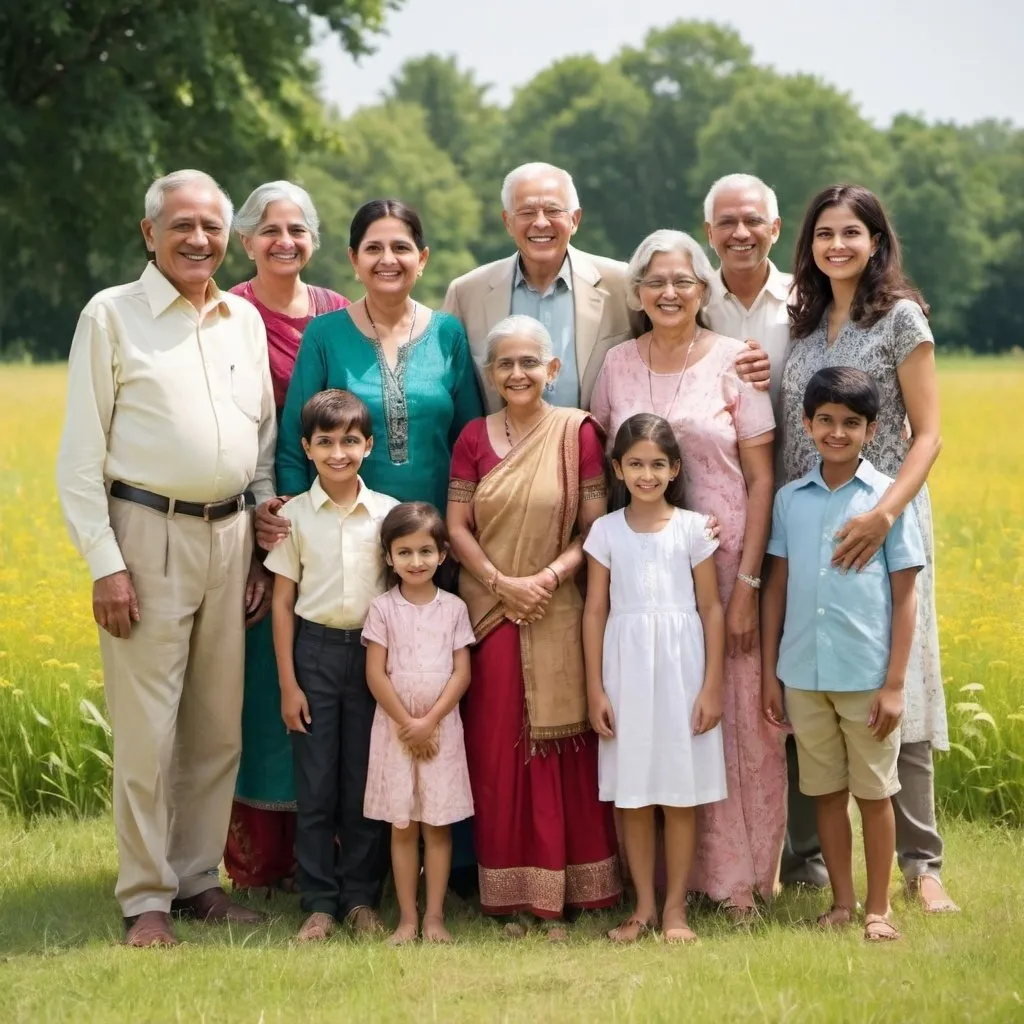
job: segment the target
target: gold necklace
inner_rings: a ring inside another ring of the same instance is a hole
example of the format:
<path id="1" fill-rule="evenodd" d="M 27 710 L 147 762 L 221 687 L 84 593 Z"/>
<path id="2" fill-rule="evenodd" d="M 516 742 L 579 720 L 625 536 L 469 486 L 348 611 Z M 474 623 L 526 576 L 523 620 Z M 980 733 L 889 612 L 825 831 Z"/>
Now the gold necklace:
<path id="1" fill-rule="evenodd" d="M 679 378 L 669 406 L 667 412 L 662 418 L 671 423 L 671 414 L 678 396 L 693 348 L 701 334 L 702 328 L 696 327 L 694 335 L 687 349 L 683 366 L 679 373 Z M 652 361 L 653 335 L 653 330 L 649 338 L 648 349 L 647 372 L 651 407 L 651 411 L 657 415 L 653 393 Z"/>

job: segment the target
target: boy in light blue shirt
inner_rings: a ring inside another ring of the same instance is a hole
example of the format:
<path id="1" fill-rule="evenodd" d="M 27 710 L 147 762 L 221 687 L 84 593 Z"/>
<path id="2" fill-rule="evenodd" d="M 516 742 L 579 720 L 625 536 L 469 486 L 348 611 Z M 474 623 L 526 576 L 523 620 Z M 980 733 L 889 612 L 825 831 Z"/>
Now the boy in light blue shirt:
<path id="1" fill-rule="evenodd" d="M 852 873 L 852 836 L 848 811 L 849 794 L 855 796 L 862 816 L 868 880 L 864 938 L 877 942 L 901 937 L 891 922 L 888 892 L 895 849 L 895 823 L 890 797 L 899 790 L 897 763 L 904 680 L 915 626 L 917 573 L 925 564 L 924 542 L 912 504 L 893 523 L 882 546 L 860 572 L 845 572 L 831 565 L 837 532 L 849 519 L 872 509 L 893 481 L 862 458 L 862 448 L 873 438 L 879 405 L 878 389 L 869 375 L 851 367 L 829 367 L 812 376 L 804 395 L 804 425 L 820 454 L 820 461 L 803 477 L 783 487 L 776 496 L 768 552 L 772 559 L 762 607 L 762 702 L 765 715 L 776 724 L 789 717 L 797 747 L 801 792 L 815 798 L 819 836 L 833 894 L 833 906 L 816 920 L 823 929 L 851 924 L 857 906 Z"/>

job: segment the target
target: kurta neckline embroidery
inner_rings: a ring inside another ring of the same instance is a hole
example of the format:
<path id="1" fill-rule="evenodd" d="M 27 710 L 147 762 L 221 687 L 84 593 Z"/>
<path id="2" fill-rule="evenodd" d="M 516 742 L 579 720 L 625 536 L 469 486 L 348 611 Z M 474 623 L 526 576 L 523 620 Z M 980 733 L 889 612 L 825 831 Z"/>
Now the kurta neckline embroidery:
<path id="1" fill-rule="evenodd" d="M 383 347 L 379 341 L 359 332 L 366 342 L 374 347 L 380 371 L 389 460 L 395 465 L 402 465 L 408 462 L 409 452 L 409 422 L 408 409 L 404 387 L 404 377 L 411 351 L 435 329 L 436 312 L 432 311 L 426 327 L 422 333 L 398 348 L 394 371 L 389 365 Z"/>

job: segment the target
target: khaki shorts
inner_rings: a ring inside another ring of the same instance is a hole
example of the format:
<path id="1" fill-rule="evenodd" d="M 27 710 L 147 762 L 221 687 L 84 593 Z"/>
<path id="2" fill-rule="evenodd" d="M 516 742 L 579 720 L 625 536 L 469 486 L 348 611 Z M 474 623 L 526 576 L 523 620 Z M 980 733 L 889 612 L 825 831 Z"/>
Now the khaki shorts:
<path id="1" fill-rule="evenodd" d="M 815 691 L 787 688 L 785 692 L 786 712 L 793 729 L 798 755 L 800 791 L 809 796 L 822 796 L 847 789 L 855 797 L 868 800 L 885 799 L 900 791 L 897 770 L 900 731 L 898 727 L 881 742 L 874 736 L 867 724 L 876 691 Z"/>

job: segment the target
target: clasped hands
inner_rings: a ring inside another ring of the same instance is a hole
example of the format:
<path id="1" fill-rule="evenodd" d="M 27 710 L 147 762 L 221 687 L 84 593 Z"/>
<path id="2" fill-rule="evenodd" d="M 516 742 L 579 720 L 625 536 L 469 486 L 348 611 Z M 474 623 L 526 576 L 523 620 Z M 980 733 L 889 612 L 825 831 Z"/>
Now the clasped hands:
<path id="1" fill-rule="evenodd" d="M 529 624 L 542 618 L 556 588 L 556 580 L 553 571 L 542 570 L 541 572 L 527 577 L 507 577 L 499 574 L 495 580 L 492 588 L 504 607 L 505 617 L 517 625 Z"/>

